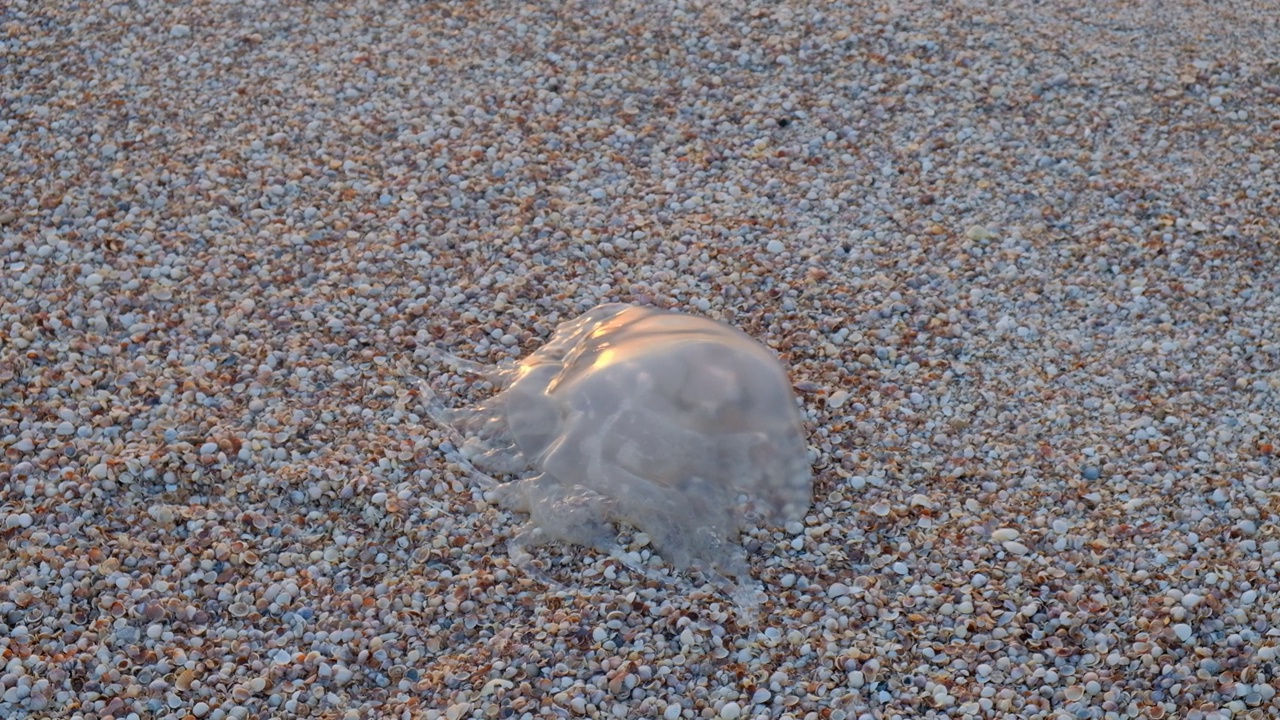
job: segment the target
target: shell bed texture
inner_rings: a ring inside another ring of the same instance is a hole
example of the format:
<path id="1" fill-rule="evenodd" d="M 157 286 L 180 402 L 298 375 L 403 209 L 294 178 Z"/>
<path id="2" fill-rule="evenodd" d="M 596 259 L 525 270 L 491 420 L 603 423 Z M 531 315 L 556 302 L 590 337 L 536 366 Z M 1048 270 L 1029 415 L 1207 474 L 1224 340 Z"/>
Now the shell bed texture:
<path id="1" fill-rule="evenodd" d="M 864 720 L 1254 719 L 1280 715 L 1280 442 L 1280 64 L 1280 8 L 1274 0 L 1201 2 L 532 1 L 0 2 L 0 718 L 596 718 Z M 766 598 L 753 626 L 719 587 L 677 569 L 637 533 L 616 537 L 626 559 L 560 542 L 527 551 L 558 589 L 524 573 L 506 546 L 528 515 L 506 509 L 470 481 L 446 432 L 428 418 L 419 379 L 457 408 L 481 404 L 497 387 L 431 360 L 432 347 L 489 367 L 517 362 L 548 342 L 556 327 L 610 301 L 667 308 L 736 326 L 777 353 L 797 386 L 814 460 L 814 502 L 798 522 L 744 527 L 737 541 Z"/>
<path id="2" fill-rule="evenodd" d="M 746 514 L 774 527 L 802 520 L 812 499 L 812 475 L 804 429 L 787 374 L 770 351 L 737 329 L 704 318 L 618 303 L 601 305 L 556 328 L 548 343 L 514 365 L 479 372 L 499 383 L 503 391 L 474 407 L 434 411 L 437 420 L 456 431 L 479 468 L 503 472 L 533 471 L 535 475 L 498 487 L 486 476 L 479 476 L 516 507 L 531 514 L 528 537 L 541 536 L 607 550 L 616 545 L 613 521 L 622 520 L 645 533 L 671 564 L 682 569 L 696 562 L 709 571 L 750 580 L 737 535 Z"/>

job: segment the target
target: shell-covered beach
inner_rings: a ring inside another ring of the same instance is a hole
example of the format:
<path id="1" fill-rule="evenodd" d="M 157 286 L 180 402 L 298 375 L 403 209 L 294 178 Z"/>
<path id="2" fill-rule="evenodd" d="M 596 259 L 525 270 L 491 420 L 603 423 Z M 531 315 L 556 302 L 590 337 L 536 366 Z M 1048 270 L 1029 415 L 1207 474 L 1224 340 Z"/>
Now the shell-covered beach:
<path id="1" fill-rule="evenodd" d="M 1262 2 L 603 2 L 11 2 L 0 7 L 0 718 L 791 718 L 810 720 L 918 718 L 1270 718 L 1280 713 L 1280 53 L 1280 3 Z M 697 570 L 674 570 L 627 527 L 618 538 L 645 574 L 604 553 L 558 544 L 530 550 L 538 575 L 514 562 L 506 546 L 526 517 L 503 509 L 467 476 L 450 435 L 426 417 L 422 381 L 456 408 L 482 401 L 493 389 L 432 359 L 439 350 L 489 366 L 533 353 L 563 323 L 604 302 L 627 302 L 708 317 L 740 328 L 778 353 L 800 398 L 814 462 L 814 502 L 802 523 L 751 529 L 740 539 L 767 599 L 752 617 Z"/>

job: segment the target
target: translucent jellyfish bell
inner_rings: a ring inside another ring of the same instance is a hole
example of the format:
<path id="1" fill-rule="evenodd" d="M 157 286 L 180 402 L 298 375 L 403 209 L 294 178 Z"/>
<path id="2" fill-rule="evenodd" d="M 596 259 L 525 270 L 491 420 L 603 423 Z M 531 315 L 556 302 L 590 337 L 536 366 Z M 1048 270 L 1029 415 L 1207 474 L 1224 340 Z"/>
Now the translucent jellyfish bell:
<path id="1" fill-rule="evenodd" d="M 771 351 L 737 329 L 709 319 L 623 304 L 606 304 L 558 327 L 547 344 L 517 363 L 490 369 L 440 354 L 440 358 L 465 371 L 484 375 L 501 390 L 475 407 L 448 409 L 432 396 L 428 406 L 434 419 L 458 435 L 464 450 L 478 468 L 497 473 L 531 473 L 522 479 L 496 486 L 503 505 L 529 514 L 529 523 L 512 543 L 513 558 L 528 559 L 526 547 L 556 540 L 592 547 L 620 556 L 614 524 L 622 521 L 647 534 L 660 554 L 677 569 L 697 566 L 729 587 L 737 599 L 753 604 L 758 588 L 748 577 L 745 551 L 736 539 L 748 514 L 766 526 L 802 520 L 811 502 L 812 475 L 801 417 L 787 375 Z M 749 592 L 724 576 L 752 585 Z M 495 482 L 477 471 L 480 482 Z"/>

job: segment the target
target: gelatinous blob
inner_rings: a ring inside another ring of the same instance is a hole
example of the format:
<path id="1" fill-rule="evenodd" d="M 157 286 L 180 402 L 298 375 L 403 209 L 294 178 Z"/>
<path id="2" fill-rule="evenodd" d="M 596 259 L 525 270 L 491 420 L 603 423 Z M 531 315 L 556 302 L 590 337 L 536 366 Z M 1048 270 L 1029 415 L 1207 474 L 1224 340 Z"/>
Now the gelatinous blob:
<path id="1" fill-rule="evenodd" d="M 528 476 L 495 486 L 504 506 L 529 514 L 529 522 L 511 545 L 514 559 L 528 559 L 527 547 L 555 540 L 588 546 L 625 558 L 617 546 L 615 524 L 622 521 L 647 534 L 660 554 L 677 569 L 695 566 L 719 580 L 742 604 L 752 604 L 759 591 L 747 573 L 746 555 L 737 538 L 747 516 L 771 527 L 802 519 L 811 501 L 812 475 L 802 422 L 787 374 L 772 352 L 739 330 L 705 318 L 622 304 L 601 305 L 558 327 L 547 344 L 518 362 L 489 368 L 437 353 L 457 370 L 487 377 L 501 391 L 474 407 L 449 409 L 431 395 L 428 409 L 435 420 L 456 433 L 480 483 L 497 483 L 481 471 Z"/>

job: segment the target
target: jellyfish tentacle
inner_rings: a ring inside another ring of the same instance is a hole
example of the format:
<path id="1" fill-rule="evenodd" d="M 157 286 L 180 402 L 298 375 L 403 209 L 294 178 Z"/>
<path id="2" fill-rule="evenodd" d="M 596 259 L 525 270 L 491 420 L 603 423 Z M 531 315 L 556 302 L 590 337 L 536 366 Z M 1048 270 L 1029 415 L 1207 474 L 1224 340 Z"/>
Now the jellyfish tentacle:
<path id="1" fill-rule="evenodd" d="M 747 626 L 754 626 L 759 616 L 759 610 L 768 598 L 760 582 L 748 576 L 744 576 L 735 581 L 714 570 L 702 569 L 703 573 L 711 582 L 715 586 L 731 598 L 738 607 L 741 613 L 741 618 Z"/>
<path id="2" fill-rule="evenodd" d="M 610 557 L 630 570 L 664 587 L 669 587 L 671 583 L 671 578 L 646 564 L 634 558 L 632 553 L 628 553 L 620 546 L 615 545 L 609 552 Z"/>
<path id="3" fill-rule="evenodd" d="M 453 423 L 453 411 L 445 405 L 443 401 L 431 386 L 424 380 L 417 381 L 422 406 L 428 417 L 432 419 L 438 427 L 447 433 L 456 446 L 461 447 L 463 440 L 462 436 Z"/>
<path id="4" fill-rule="evenodd" d="M 505 445 L 489 445 L 485 447 L 484 451 L 473 458 L 475 463 L 497 473 L 517 473 L 528 468 L 528 463 L 515 443 L 509 443 Z"/>
<path id="5" fill-rule="evenodd" d="M 508 557 L 512 565 L 528 576 L 545 585 L 552 590 L 565 590 L 564 586 L 545 572 L 538 564 L 530 549 L 544 545 L 549 542 L 538 528 L 527 525 L 507 542 Z"/>
<path id="6" fill-rule="evenodd" d="M 532 521 L 550 536 L 562 541 L 607 552 L 617 537 L 609 521 L 615 516 L 615 501 L 590 488 L 575 484 L 567 485 L 550 473 L 543 474 L 521 481 Z"/>
<path id="7" fill-rule="evenodd" d="M 500 481 L 479 469 L 468 459 L 456 450 L 452 455 L 452 459 L 463 468 L 473 482 L 481 489 L 487 491 L 496 491 L 503 485 Z"/>
<path id="8" fill-rule="evenodd" d="M 467 443 L 467 438 L 457 427 L 457 411 L 446 407 L 436 392 L 425 381 L 419 380 L 418 382 L 422 405 L 427 415 L 444 433 L 455 449 L 452 453 L 447 453 L 451 458 L 465 469 L 484 489 L 492 489 L 501 483 L 477 468 L 475 464 L 465 456 L 462 450 Z"/>
<path id="9" fill-rule="evenodd" d="M 428 358 L 448 365 L 456 372 L 480 377 L 496 384 L 505 384 L 505 380 L 510 373 L 509 363 L 501 363 L 497 365 L 487 365 L 459 357 L 440 348 L 428 345 L 423 348 Z"/>

